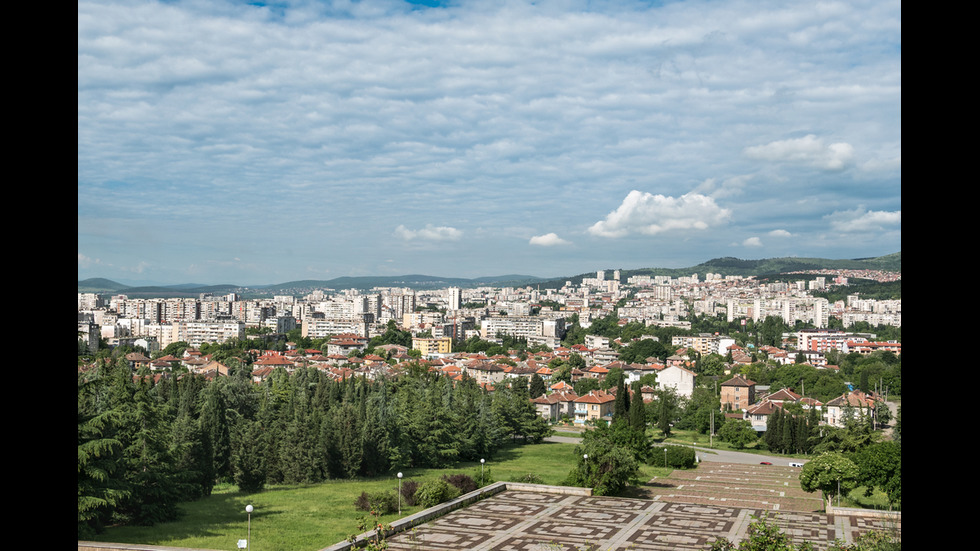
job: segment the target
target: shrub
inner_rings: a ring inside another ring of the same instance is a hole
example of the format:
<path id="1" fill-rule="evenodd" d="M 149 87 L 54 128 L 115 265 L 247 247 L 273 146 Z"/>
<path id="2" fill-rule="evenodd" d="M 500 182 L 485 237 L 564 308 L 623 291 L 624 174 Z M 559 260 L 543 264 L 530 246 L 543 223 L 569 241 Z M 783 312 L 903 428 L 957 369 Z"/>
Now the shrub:
<path id="1" fill-rule="evenodd" d="M 409 506 L 414 506 L 416 503 L 416 493 L 419 486 L 418 482 L 413 480 L 412 480 L 402 482 L 401 487 L 401 494 L 405 504 Z"/>
<path id="2" fill-rule="evenodd" d="M 448 476 L 444 474 L 442 478 L 452 485 L 459 489 L 461 493 L 467 493 L 477 489 L 477 484 L 471 477 L 465 474 L 460 473 Z"/>
<path id="3" fill-rule="evenodd" d="M 397 495 L 392 491 L 374 493 L 370 495 L 363 491 L 355 501 L 355 506 L 358 510 L 369 511 L 373 511 L 379 514 L 389 514 L 398 511 Z"/>
<path id="4" fill-rule="evenodd" d="M 454 499 L 461 494 L 460 489 L 450 484 L 444 479 L 435 480 L 423 483 L 417 490 L 415 494 L 416 503 L 423 508 L 428 508 L 449 500 Z"/>
<path id="5" fill-rule="evenodd" d="M 684 446 L 677 446 L 670 445 L 655 448 L 651 453 L 649 465 L 678 468 L 693 468 L 696 461 L 696 454 L 694 449 Z M 666 449 L 666 457 L 663 450 Z"/>
<path id="6" fill-rule="evenodd" d="M 535 484 L 542 484 L 543 482 L 541 478 L 537 475 L 533 473 L 529 473 L 525 475 L 514 481 L 517 482 Z"/>

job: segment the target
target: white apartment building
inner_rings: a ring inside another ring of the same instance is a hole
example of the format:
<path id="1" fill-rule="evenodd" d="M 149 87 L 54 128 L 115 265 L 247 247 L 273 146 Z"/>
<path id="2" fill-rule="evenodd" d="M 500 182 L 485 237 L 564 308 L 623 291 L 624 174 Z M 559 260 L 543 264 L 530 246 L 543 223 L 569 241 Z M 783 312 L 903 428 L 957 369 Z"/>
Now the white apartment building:
<path id="1" fill-rule="evenodd" d="M 245 323 L 239 320 L 224 320 L 222 321 L 183 321 L 172 324 L 173 336 L 173 341 L 184 341 L 194 348 L 206 342 L 211 343 L 220 343 L 234 338 L 245 339 Z"/>
<path id="2" fill-rule="evenodd" d="M 302 320 L 301 333 L 303 337 L 307 337 L 313 339 L 318 339 L 341 334 L 352 334 L 367 338 L 369 334 L 368 329 L 369 324 L 363 319 L 347 318 L 307 318 Z"/>
<path id="3" fill-rule="evenodd" d="M 563 317 L 551 319 L 547 318 L 527 316 L 504 316 L 483 319 L 481 323 L 481 339 L 488 340 L 495 338 L 498 333 L 514 337 L 528 339 L 529 343 L 534 338 L 541 337 L 562 338 L 565 332 L 565 321 Z"/>

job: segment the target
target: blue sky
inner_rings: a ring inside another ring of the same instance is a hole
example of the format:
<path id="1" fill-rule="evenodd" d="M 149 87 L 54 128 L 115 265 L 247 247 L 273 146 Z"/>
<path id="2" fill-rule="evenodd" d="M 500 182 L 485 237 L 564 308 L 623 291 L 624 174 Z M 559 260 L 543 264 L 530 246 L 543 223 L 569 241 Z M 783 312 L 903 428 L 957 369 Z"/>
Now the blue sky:
<path id="1" fill-rule="evenodd" d="M 849 258 L 884 255 L 901 250 L 901 5 L 895 1 L 802 2 L 757 0 L 629 1 L 281 1 L 79 1 L 78 6 L 78 278 L 104 277 L 127 283 L 259 284 L 345 276 L 422 274 L 458 277 L 513 274 L 553 277 L 613 268 L 684 267 L 723 255 L 751 259 L 787 256 Z"/>

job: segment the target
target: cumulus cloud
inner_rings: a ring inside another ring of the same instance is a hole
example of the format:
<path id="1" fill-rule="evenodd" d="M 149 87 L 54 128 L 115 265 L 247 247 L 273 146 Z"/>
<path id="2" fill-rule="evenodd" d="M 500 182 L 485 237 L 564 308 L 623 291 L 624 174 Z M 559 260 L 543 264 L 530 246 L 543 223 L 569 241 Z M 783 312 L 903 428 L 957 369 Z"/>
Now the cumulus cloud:
<path id="1" fill-rule="evenodd" d="M 788 231 L 784 229 L 777 229 L 769 232 L 768 235 L 774 237 L 792 237 L 792 234 Z"/>
<path id="2" fill-rule="evenodd" d="M 554 232 L 538 236 L 534 236 L 530 238 L 529 244 L 540 246 L 553 246 L 570 244 L 570 242 L 561 238 Z"/>
<path id="3" fill-rule="evenodd" d="M 825 217 L 830 223 L 832 229 L 839 232 L 846 233 L 900 229 L 901 223 L 901 211 L 867 211 L 862 207 L 848 211 L 837 211 Z"/>
<path id="4" fill-rule="evenodd" d="M 411 230 L 400 224 L 395 230 L 395 235 L 407 241 L 417 240 L 434 241 L 454 241 L 462 238 L 462 232 L 456 228 L 445 226 L 434 226 L 428 223 L 424 228 L 416 230 Z"/>
<path id="5" fill-rule="evenodd" d="M 742 244 L 746 247 L 760 247 L 763 245 L 759 237 L 751 237 L 744 240 Z"/>
<path id="6" fill-rule="evenodd" d="M 695 193 L 690 193 L 677 197 L 672 197 L 633 190 L 627 196 L 619 207 L 587 230 L 590 234 L 606 237 L 621 237 L 633 234 L 654 235 L 672 231 L 705 230 L 711 227 L 720 225 L 730 218 L 730 210 L 719 207 L 711 197 Z"/>
<path id="7" fill-rule="evenodd" d="M 749 147 L 744 150 L 745 155 L 752 159 L 808 165 L 822 170 L 835 171 L 844 169 L 852 164 L 854 156 L 854 149 L 850 144 L 842 142 L 826 145 L 822 139 L 811 134 L 802 138 L 774 141 L 767 144 Z"/>

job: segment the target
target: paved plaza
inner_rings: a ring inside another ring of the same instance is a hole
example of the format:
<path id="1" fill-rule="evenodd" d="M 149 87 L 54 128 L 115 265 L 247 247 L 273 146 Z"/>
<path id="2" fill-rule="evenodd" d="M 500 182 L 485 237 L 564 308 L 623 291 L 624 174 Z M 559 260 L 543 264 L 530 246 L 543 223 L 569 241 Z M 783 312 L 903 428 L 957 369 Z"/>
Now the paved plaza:
<path id="1" fill-rule="evenodd" d="M 837 538 L 850 543 L 860 533 L 874 529 L 900 530 L 900 522 L 872 517 L 819 514 L 820 500 L 799 490 L 798 469 L 783 467 L 703 463 L 697 470 L 676 472 L 666 479 L 655 479 L 645 486 L 646 500 L 508 490 L 389 538 L 389 550 L 477 550 L 524 551 L 707 550 L 720 536 L 735 541 L 743 539 L 751 522 L 764 514 L 797 542 L 808 540 L 821 550 Z"/>

